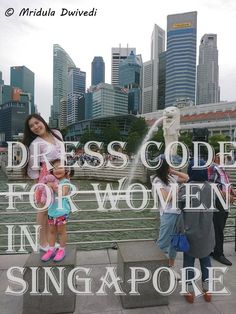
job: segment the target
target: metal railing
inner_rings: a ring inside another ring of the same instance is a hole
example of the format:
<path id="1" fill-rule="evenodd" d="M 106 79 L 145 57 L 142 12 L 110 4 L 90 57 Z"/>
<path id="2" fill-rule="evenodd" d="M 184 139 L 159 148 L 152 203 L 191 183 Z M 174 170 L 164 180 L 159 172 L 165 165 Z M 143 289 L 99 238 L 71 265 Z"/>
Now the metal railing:
<path id="1" fill-rule="evenodd" d="M 91 208 L 83 209 L 79 209 L 76 213 L 72 214 L 68 224 L 68 245 L 76 245 L 78 248 L 89 249 L 96 245 L 100 248 L 110 246 L 110 247 L 120 242 L 151 240 L 155 240 L 157 236 L 159 217 L 158 213 L 153 211 L 152 206 L 140 211 L 133 211 L 135 210 L 125 208 L 117 210 L 98 211 L 94 206 L 95 199 L 90 195 L 92 191 L 79 191 L 81 196 L 83 193 L 87 198 L 85 199 L 81 198 L 75 202 L 87 203 L 86 204 L 90 203 Z M 7 248 L 7 241 L 8 234 L 1 230 L 7 223 L 15 226 L 22 225 L 29 225 L 29 227 L 36 224 L 34 218 L 35 220 L 36 211 L 28 210 L 17 210 L 5 211 L 0 210 L 0 246 L 0 251 Z M 225 241 L 235 241 L 235 252 L 236 250 L 236 219 L 235 210 L 228 215 L 231 220 L 231 224 L 229 218 L 225 230 Z M 143 199 L 138 196 L 134 201 L 140 201 Z M 4 205 L 9 204 L 6 202 L 0 202 L 0 205 Z M 20 204 L 29 204 L 25 201 L 21 201 Z M 14 236 L 19 238 L 20 234 L 16 233 Z M 148 193 L 152 193 L 149 189 Z M 35 235 L 32 231 L 31 235 Z M 232 224 L 232 219 L 235 223 Z M 102 193 L 106 191 L 99 191 Z M 34 217 L 29 218 L 30 215 Z M 5 238 L 5 244 L 3 243 Z"/>
<path id="2" fill-rule="evenodd" d="M 70 219 L 68 225 L 68 237 L 73 234 L 73 240 L 68 240 L 68 245 L 76 245 L 77 247 L 86 246 L 89 250 L 91 246 L 96 244 L 113 246 L 117 243 L 132 241 L 143 241 L 145 240 L 150 241 L 156 239 L 157 231 L 157 218 L 155 213 L 152 217 L 135 217 L 117 218 L 85 219 Z M 236 215 L 231 215 L 228 217 L 234 220 L 234 225 L 227 224 L 225 228 L 225 233 L 231 233 L 226 235 L 224 240 L 235 241 L 235 252 L 236 250 Z M 119 223 L 120 227 L 116 228 L 103 228 L 95 227 L 101 223 L 104 225 L 104 223 L 111 225 L 113 223 Z M 8 223 L 15 226 L 19 225 L 35 225 L 35 221 L 19 222 L 21 221 L 16 221 Z M 8 212 L 7 216 L 20 215 L 26 215 L 25 211 L 21 212 Z M 86 240 L 80 239 L 81 235 L 92 235 L 92 239 Z M 139 224 L 135 227 L 133 226 L 127 227 L 121 227 L 128 222 Z M 0 236 L 0 243 L 2 238 L 7 238 L 8 234 L 3 232 Z M 6 249 L 8 245 L 0 245 L 0 250 Z M 71 226 L 78 227 L 78 230 L 70 230 Z M 148 232 L 149 236 L 144 237 L 142 232 Z M 0 222 L 0 226 L 5 226 L 7 222 Z M 98 235 L 103 235 L 102 239 L 96 239 Z M 116 235 L 120 233 L 124 237 L 116 237 Z M 140 226 L 144 223 L 149 224 L 149 226 Z M 19 237 L 20 233 L 15 233 L 14 236 Z M 85 229 L 81 228 L 82 223 L 85 225 Z M 126 213 L 131 213 L 131 210 L 126 210 Z M 6 213 L 1 212 L 0 217 Z M 92 224 L 92 229 L 87 226 Z M 135 231 L 135 236 L 131 236 Z M 32 231 L 31 236 L 35 235 Z M 31 212 L 33 215 L 35 212 Z"/>

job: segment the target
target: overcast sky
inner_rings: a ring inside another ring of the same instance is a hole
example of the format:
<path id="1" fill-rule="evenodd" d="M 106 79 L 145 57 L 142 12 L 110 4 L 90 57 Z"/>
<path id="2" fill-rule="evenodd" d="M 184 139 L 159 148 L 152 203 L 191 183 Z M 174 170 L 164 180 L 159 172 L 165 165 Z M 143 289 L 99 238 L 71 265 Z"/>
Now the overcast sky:
<path id="1" fill-rule="evenodd" d="M 139 1 L 131 0 L 122 0 L 116 1 L 106 0 L 0 0 L 0 69 L 3 73 L 5 84 L 10 84 L 10 66 L 19 65 L 25 65 L 35 73 L 35 101 L 43 117 L 48 119 L 52 102 L 53 44 L 57 43 L 63 47 L 71 57 L 77 66 L 87 73 L 87 88 L 91 84 L 91 63 L 94 56 L 102 56 L 105 62 L 106 70 L 106 82 L 111 83 L 111 47 L 124 46 L 136 47 L 136 53 L 141 54 L 144 62 L 150 59 L 150 45 L 152 29 L 155 23 L 166 31 L 167 15 L 192 11 L 198 11 L 197 44 L 197 54 L 199 46 L 200 38 L 206 33 L 216 33 L 218 37 L 220 76 L 221 100 L 236 100 L 236 41 L 235 37 L 236 23 L 236 0 L 166 0 L 162 1 L 154 0 Z M 88 10 L 97 9 L 96 16 L 87 17 L 71 16 L 60 16 L 62 7 L 71 10 Z M 55 11 L 55 16 L 19 16 L 19 12 L 24 8 L 48 10 L 50 8 Z M 5 11 L 9 8 L 14 8 L 15 12 L 11 17 L 5 17 Z"/>

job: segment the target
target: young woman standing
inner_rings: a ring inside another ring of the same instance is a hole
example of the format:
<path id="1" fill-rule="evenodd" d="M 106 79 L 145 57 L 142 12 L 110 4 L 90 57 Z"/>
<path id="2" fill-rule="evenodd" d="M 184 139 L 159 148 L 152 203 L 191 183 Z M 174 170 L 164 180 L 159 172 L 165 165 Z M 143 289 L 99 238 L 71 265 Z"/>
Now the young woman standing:
<path id="1" fill-rule="evenodd" d="M 24 131 L 23 144 L 29 148 L 29 156 L 28 163 L 25 167 L 25 174 L 29 176 L 32 179 L 39 183 L 43 181 L 43 177 L 48 174 L 49 168 L 49 162 L 56 159 L 61 159 L 65 152 L 64 148 L 63 139 L 61 133 L 57 130 L 52 130 L 48 125 L 44 119 L 38 114 L 32 114 L 27 117 L 25 123 L 25 127 Z M 47 210 L 37 212 L 37 224 L 41 225 L 40 234 L 40 249 L 44 251 L 48 251 L 48 231 Z M 40 203 L 42 190 L 36 190 L 35 198 L 37 203 L 39 207 L 43 207 L 45 205 Z M 38 154 L 42 155 L 39 158 L 39 166 L 37 167 L 34 166 L 34 157 L 35 149 Z"/>
<path id="2" fill-rule="evenodd" d="M 169 260 L 169 267 L 174 267 L 175 258 L 177 253 L 171 244 L 172 235 L 175 233 L 176 224 L 178 216 L 181 212 L 177 209 L 172 208 L 172 197 L 169 197 L 169 193 L 171 189 L 171 183 L 184 183 L 188 181 L 188 175 L 182 172 L 177 171 L 171 168 L 165 159 L 164 155 L 160 155 L 161 165 L 156 171 L 155 175 L 151 178 L 153 194 L 157 192 L 157 186 L 161 186 L 160 191 L 164 200 L 164 201 L 168 201 L 164 209 L 161 204 L 159 209 L 160 213 L 160 222 L 159 237 L 157 241 L 157 244 L 162 251 L 168 256 Z M 180 279 L 178 273 L 172 268 L 174 272 L 177 279 Z"/>

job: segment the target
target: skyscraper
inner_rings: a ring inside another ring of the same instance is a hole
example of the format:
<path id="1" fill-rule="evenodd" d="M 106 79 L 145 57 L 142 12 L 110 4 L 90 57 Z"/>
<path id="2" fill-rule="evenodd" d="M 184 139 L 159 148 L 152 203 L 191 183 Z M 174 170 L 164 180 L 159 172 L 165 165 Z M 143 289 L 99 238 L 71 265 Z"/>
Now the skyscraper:
<path id="1" fill-rule="evenodd" d="M 58 127 L 59 123 L 60 107 L 60 101 L 63 97 L 65 98 L 67 97 L 68 77 L 68 69 L 71 67 L 76 67 L 73 61 L 67 53 L 60 45 L 54 43 L 53 48 L 53 105 L 51 108 L 50 126 L 53 127 Z"/>
<path id="2" fill-rule="evenodd" d="M 24 102 L 14 101 L 8 101 L 0 106 L 0 133 L 2 133 L 4 138 L 5 138 L 4 141 L 13 141 L 19 134 L 24 132 L 24 126 L 25 120 L 27 116 L 29 113 L 28 103 Z"/>
<path id="3" fill-rule="evenodd" d="M 4 85 L 4 81 L 2 77 L 2 72 L 0 70 L 0 85 Z"/>
<path id="4" fill-rule="evenodd" d="M 142 90 L 142 113 L 147 113 L 152 112 L 153 104 L 152 100 L 153 98 L 153 62 L 151 59 L 150 61 L 144 62 L 143 65 L 143 71 Z"/>
<path id="5" fill-rule="evenodd" d="M 34 73 L 29 69 L 25 66 L 14 66 L 10 68 L 10 84 L 11 86 L 20 88 L 22 90 L 22 94 L 28 94 L 28 98 L 31 104 L 30 112 L 32 113 L 35 112 L 34 103 Z"/>
<path id="6" fill-rule="evenodd" d="M 158 94 L 159 86 L 159 57 L 161 53 L 165 50 L 165 31 L 157 25 L 155 23 L 151 38 L 151 60 L 144 63 L 143 66 L 143 80 L 142 103 L 142 113 L 146 113 L 155 111 L 162 108 L 159 108 Z"/>
<path id="7" fill-rule="evenodd" d="M 105 64 L 102 57 L 98 56 L 95 56 L 92 62 L 92 68 L 91 66 L 92 71 L 91 76 L 91 84 L 92 86 L 96 85 L 100 83 L 104 83 L 105 81 Z"/>
<path id="8" fill-rule="evenodd" d="M 169 15 L 167 18 L 167 43 L 166 66 L 166 87 L 165 102 L 166 106 L 171 106 L 175 104 L 177 100 L 182 99 L 195 103 L 196 60 L 196 47 L 197 25 L 197 12 L 189 12 L 187 13 Z"/>
<path id="9" fill-rule="evenodd" d="M 106 117 L 110 116 L 123 115 L 128 113 L 128 95 L 123 89 L 119 87 L 115 87 L 110 84 L 102 83 L 96 86 L 98 87 L 93 91 L 92 100 L 92 117 L 93 119 L 97 118 Z"/>
<path id="10" fill-rule="evenodd" d="M 154 27 L 152 34 L 151 43 L 151 59 L 153 62 L 153 84 L 152 82 L 153 88 L 153 95 L 152 102 L 153 108 L 152 106 L 152 111 L 155 111 L 159 109 L 158 106 L 158 90 L 159 80 L 158 82 L 159 74 L 159 56 L 165 49 L 165 31 L 161 28 L 155 24 Z"/>
<path id="11" fill-rule="evenodd" d="M 128 113 L 133 114 L 141 113 L 141 72 L 142 64 L 140 64 L 140 61 L 141 57 L 137 58 L 133 52 L 132 50 L 130 54 L 124 61 L 120 62 L 119 69 L 119 86 L 121 86 L 127 89 L 128 93 Z"/>
<path id="12" fill-rule="evenodd" d="M 217 34 L 205 34 L 201 39 L 200 43 L 199 52 L 199 63 L 197 69 L 197 104 L 202 104 L 215 103 L 220 101 L 219 76 L 218 56 L 217 41 Z"/>
<path id="13" fill-rule="evenodd" d="M 62 99 L 61 97 L 60 104 L 60 113 L 59 124 L 59 128 L 62 129 L 66 128 L 67 124 L 67 99 L 63 97 Z"/>
<path id="14" fill-rule="evenodd" d="M 0 106 L 2 103 L 2 88 L 4 84 L 4 80 L 2 78 L 2 73 L 0 70 Z"/>
<path id="15" fill-rule="evenodd" d="M 79 98 L 83 96 L 85 92 L 86 88 L 86 73 L 82 71 L 78 68 L 74 67 L 75 68 L 69 68 L 68 76 L 67 107 L 67 123 L 68 125 L 74 123 L 78 121 L 79 111 L 78 113 L 79 107 Z"/>
<path id="16" fill-rule="evenodd" d="M 135 55 L 136 53 L 136 49 L 134 48 L 129 48 L 127 45 L 127 48 L 121 48 L 121 46 L 117 47 L 119 48 L 112 48 L 112 68 L 111 79 L 112 85 L 117 86 L 119 83 L 119 65 L 121 61 L 125 59 L 130 55 L 130 54 L 132 50 Z"/>
<path id="17" fill-rule="evenodd" d="M 158 81 L 158 109 L 164 109 L 165 107 L 165 95 L 166 77 L 166 51 L 165 51 L 159 54 L 159 62 Z"/>

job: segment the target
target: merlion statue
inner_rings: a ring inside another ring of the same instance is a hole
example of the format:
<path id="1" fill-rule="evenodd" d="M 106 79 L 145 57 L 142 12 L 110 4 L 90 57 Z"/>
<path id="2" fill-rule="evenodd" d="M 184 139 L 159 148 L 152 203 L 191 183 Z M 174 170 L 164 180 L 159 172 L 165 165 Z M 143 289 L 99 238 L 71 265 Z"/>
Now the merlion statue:
<path id="1" fill-rule="evenodd" d="M 172 142 L 177 141 L 178 141 L 179 132 L 180 126 L 180 110 L 176 107 L 171 106 L 173 107 L 168 107 L 164 110 L 163 115 L 163 132 L 165 140 L 165 144 L 166 146 Z M 177 147 L 174 146 L 171 151 L 171 155 L 173 156 L 177 154 Z"/>

